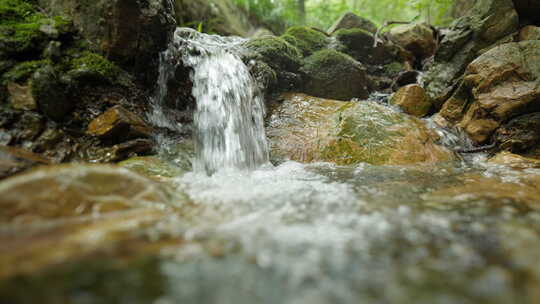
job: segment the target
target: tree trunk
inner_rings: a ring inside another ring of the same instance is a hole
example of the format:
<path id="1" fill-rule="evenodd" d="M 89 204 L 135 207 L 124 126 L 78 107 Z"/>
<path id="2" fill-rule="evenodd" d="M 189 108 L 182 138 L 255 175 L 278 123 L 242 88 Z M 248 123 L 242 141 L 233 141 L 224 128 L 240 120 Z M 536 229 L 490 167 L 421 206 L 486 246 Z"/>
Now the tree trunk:
<path id="1" fill-rule="evenodd" d="M 300 23 L 304 25 L 306 22 L 306 13 L 305 4 L 305 0 L 298 0 L 298 13 L 300 21 Z"/>

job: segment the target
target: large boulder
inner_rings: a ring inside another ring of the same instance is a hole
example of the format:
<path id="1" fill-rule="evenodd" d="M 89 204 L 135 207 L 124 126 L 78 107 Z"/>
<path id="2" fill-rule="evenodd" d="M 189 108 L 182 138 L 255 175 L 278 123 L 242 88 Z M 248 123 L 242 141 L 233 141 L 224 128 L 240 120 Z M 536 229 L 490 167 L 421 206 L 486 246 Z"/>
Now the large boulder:
<path id="1" fill-rule="evenodd" d="M 376 33 L 378 27 L 374 23 L 369 20 L 362 17 L 358 16 L 351 12 L 346 12 L 329 28 L 327 32 L 331 34 L 341 29 L 351 29 L 355 28 L 364 30 L 372 33 Z"/>
<path id="2" fill-rule="evenodd" d="M 319 97 L 336 99 L 341 100 L 349 100 L 353 98 L 368 98 L 370 87 L 369 81 L 366 75 L 366 71 L 363 65 L 347 55 L 330 49 L 326 49 L 321 51 L 317 52 L 305 59 L 305 61 L 301 71 L 306 74 L 306 81 L 303 87 L 303 91 L 308 94 Z"/>
<path id="3" fill-rule="evenodd" d="M 429 97 L 434 99 L 437 107 L 441 106 L 449 97 L 458 84 L 458 80 L 462 75 L 469 63 L 489 49 L 501 44 L 514 41 L 512 35 L 518 31 L 519 19 L 512 0 L 479 0 L 468 15 L 458 19 L 452 23 L 449 30 L 443 38 L 435 55 L 435 60 L 423 78 Z"/>
<path id="4" fill-rule="evenodd" d="M 412 23 L 410 24 L 398 25 L 390 30 L 388 34 L 389 37 L 393 42 L 407 50 L 420 59 L 428 58 L 434 54 L 436 46 L 435 34 L 433 30 L 429 25 L 422 23 Z"/>
<path id="5" fill-rule="evenodd" d="M 395 105 L 402 109 L 406 113 L 418 117 L 423 117 L 427 115 L 430 111 L 432 105 L 424 90 L 420 85 L 415 84 L 411 84 L 401 88 L 394 94 L 390 100 L 391 104 Z"/>
<path id="6" fill-rule="evenodd" d="M 478 58 L 468 66 L 463 80 L 460 86 L 452 96 L 444 105 L 440 114 L 451 123 L 457 124 L 467 132 L 476 143 L 483 143 L 490 139 L 494 131 L 503 123 L 519 115 L 540 111 L 540 41 L 535 40 L 516 43 L 510 43 L 494 48 Z"/>
<path id="7" fill-rule="evenodd" d="M 342 165 L 355 164 L 363 162 L 378 165 L 403 165 L 419 163 L 430 163 L 455 159 L 453 153 L 436 144 L 437 136 L 427 128 L 422 120 L 397 112 L 390 108 L 373 102 L 346 102 L 312 97 L 307 95 L 290 93 L 281 96 L 281 104 L 274 108 L 272 114 L 267 131 L 271 146 L 273 157 L 289 159 L 304 162 L 332 162 Z"/>
<path id="8" fill-rule="evenodd" d="M 497 144 L 499 149 L 515 153 L 524 153 L 539 152 L 540 146 L 540 113 L 536 112 L 537 113 L 528 114 L 520 116 L 511 120 L 498 129 L 494 137 L 494 139 Z"/>
<path id="9" fill-rule="evenodd" d="M 90 4 L 82 4 L 78 1 L 72 0 L 39 0 L 39 4 L 54 14 L 63 15 L 67 14 L 81 33 L 94 44 L 110 59 L 116 62 L 126 69 L 133 72 L 147 81 L 154 82 L 157 71 L 158 58 L 157 54 L 165 48 L 176 25 L 173 13 L 173 8 L 170 1 L 162 0 L 125 0 L 95 1 Z"/>

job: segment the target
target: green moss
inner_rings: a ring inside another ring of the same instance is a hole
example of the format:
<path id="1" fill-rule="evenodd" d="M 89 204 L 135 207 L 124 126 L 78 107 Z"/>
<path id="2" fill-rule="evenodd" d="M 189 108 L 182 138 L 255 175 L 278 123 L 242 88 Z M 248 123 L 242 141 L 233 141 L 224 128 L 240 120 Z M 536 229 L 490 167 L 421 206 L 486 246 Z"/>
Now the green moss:
<path id="1" fill-rule="evenodd" d="M 36 70 L 50 63 L 48 60 L 39 60 L 35 61 L 29 61 L 23 62 L 17 65 L 4 74 L 2 78 L 2 84 L 9 81 L 22 83 L 26 81 Z"/>
<path id="2" fill-rule="evenodd" d="M 305 59 L 304 64 L 301 70 L 307 75 L 308 80 L 303 88 L 305 93 L 319 97 L 343 100 L 349 100 L 354 97 L 361 98 L 368 98 L 368 88 L 365 70 L 362 64 L 345 54 L 331 49 L 325 49 L 317 52 Z"/>
<path id="3" fill-rule="evenodd" d="M 6 24 L 24 22 L 34 22 L 42 16 L 36 12 L 33 5 L 35 1 L 13 0 L 0 0 L 0 24 Z"/>
<path id="4" fill-rule="evenodd" d="M 322 49 L 328 45 L 328 40 L 326 36 L 322 33 L 308 27 L 296 26 L 288 29 L 282 37 L 286 41 L 300 50 L 304 56 L 308 56 L 312 54 L 317 51 Z"/>
<path id="5" fill-rule="evenodd" d="M 400 72 L 405 70 L 404 65 L 398 62 L 393 62 L 384 66 L 384 70 L 387 74 L 392 75 L 394 75 L 400 73 Z"/>
<path id="6" fill-rule="evenodd" d="M 69 68 L 73 70 L 79 70 L 98 75 L 102 77 L 112 81 L 120 75 L 121 71 L 118 67 L 100 55 L 92 52 L 84 51 L 80 57 L 73 59 L 70 63 Z"/>
<path id="7" fill-rule="evenodd" d="M 281 38 L 277 37 L 268 37 L 252 40 L 246 44 L 247 48 L 260 56 L 262 60 L 273 68 L 278 70 L 295 71 L 300 67 L 301 53 L 297 48 Z"/>

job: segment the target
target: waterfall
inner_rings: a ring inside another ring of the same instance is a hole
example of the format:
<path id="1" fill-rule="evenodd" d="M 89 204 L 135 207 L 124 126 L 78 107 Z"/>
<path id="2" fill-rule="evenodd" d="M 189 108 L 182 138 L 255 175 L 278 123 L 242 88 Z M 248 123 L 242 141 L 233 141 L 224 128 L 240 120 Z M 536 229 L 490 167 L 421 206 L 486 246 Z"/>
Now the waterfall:
<path id="1" fill-rule="evenodd" d="M 167 93 L 167 83 L 174 75 L 176 67 L 181 64 L 192 69 L 191 78 L 193 85 L 192 94 L 196 100 L 196 109 L 194 115 L 194 134 L 197 157 L 194 161 L 194 170 L 211 174 L 222 169 L 254 169 L 268 162 L 268 146 L 264 129 L 264 119 L 265 111 L 264 100 L 253 77 L 251 76 L 247 67 L 240 58 L 241 46 L 246 40 L 238 37 L 225 37 L 203 34 L 188 28 L 177 28 L 168 49 L 161 54 L 160 73 L 158 87 L 154 102 L 154 109 L 149 119 L 158 125 L 167 126 L 173 125 L 163 114 L 163 101 Z"/>

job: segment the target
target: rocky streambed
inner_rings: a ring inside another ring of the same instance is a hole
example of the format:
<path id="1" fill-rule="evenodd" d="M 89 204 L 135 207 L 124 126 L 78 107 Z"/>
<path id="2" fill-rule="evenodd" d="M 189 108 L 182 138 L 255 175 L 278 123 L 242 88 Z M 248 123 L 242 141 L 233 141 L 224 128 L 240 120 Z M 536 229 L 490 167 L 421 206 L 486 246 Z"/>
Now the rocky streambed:
<path id="1" fill-rule="evenodd" d="M 129 5 L 119 0 L 82 7 L 73 2 L 0 0 L 0 250 L 0 303 L 423 303 L 538 303 L 540 299 L 540 191 L 538 67 L 540 27 L 531 1 L 481 0 L 448 28 L 440 29 L 419 22 L 397 26 L 381 34 L 372 22 L 348 12 L 327 31 L 306 27 L 292 27 L 279 36 L 263 31 L 251 39 L 217 37 L 174 26 L 191 7 L 186 1 L 138 1 Z M 233 27 L 223 33 L 245 33 Z"/>

